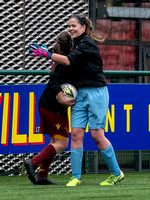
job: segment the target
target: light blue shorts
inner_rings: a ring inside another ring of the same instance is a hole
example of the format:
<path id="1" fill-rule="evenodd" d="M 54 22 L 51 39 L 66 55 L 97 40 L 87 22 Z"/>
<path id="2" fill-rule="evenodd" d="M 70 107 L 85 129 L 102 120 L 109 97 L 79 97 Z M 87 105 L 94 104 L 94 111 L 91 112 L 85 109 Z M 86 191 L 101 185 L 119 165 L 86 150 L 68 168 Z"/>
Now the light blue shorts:
<path id="1" fill-rule="evenodd" d="M 104 87 L 96 87 L 80 88 L 78 91 L 77 100 L 76 98 L 76 103 L 73 107 L 72 105 L 71 116 L 71 127 L 73 128 L 77 127 L 82 128 L 86 128 L 88 122 L 88 125 L 89 129 L 98 129 L 102 128 L 105 129 L 106 119 L 109 101 L 109 95 L 108 91 L 107 86 Z"/>

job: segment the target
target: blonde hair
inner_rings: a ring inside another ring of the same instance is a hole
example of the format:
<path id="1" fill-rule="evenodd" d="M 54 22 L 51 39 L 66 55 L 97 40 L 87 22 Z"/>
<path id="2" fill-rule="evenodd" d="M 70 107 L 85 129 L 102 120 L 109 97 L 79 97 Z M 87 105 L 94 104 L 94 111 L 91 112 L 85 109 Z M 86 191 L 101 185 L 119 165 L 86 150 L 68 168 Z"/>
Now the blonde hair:
<path id="1" fill-rule="evenodd" d="M 101 35 L 96 33 L 94 30 L 92 22 L 90 19 L 82 15 L 72 15 L 70 19 L 73 18 L 77 19 L 79 23 L 83 26 L 84 25 L 86 25 L 86 27 L 85 31 L 87 35 L 87 37 L 91 37 L 97 44 L 100 44 L 104 42 L 105 40 Z"/>

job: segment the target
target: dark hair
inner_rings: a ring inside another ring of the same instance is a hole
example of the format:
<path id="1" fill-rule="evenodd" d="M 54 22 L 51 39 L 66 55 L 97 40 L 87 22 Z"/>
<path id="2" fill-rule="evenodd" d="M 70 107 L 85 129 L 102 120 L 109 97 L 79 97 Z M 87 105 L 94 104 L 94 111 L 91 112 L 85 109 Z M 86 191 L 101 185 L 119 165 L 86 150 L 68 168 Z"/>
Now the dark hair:
<path id="1" fill-rule="evenodd" d="M 68 55 L 70 52 L 70 47 L 72 46 L 72 42 L 70 34 L 66 31 L 61 32 L 58 36 L 57 36 L 55 45 L 54 46 L 54 53 L 57 53 L 63 55 Z"/>
<path id="2" fill-rule="evenodd" d="M 76 18 L 82 26 L 85 25 L 87 25 L 87 18 L 85 16 L 81 15 L 72 15 L 70 19 L 72 18 Z"/>
<path id="3" fill-rule="evenodd" d="M 86 25 L 86 29 L 85 30 L 87 37 L 91 37 L 97 44 L 99 44 L 103 42 L 104 42 L 104 38 L 102 38 L 102 36 L 95 33 L 93 26 L 92 21 L 85 16 L 81 15 L 73 15 L 69 18 L 71 19 L 74 18 L 78 20 L 78 21 L 82 26 L 85 25 Z"/>
<path id="4" fill-rule="evenodd" d="M 66 31 L 61 32 L 58 36 L 57 35 L 55 46 L 54 44 L 53 52 L 56 53 L 63 55 L 65 55 L 65 56 L 69 54 L 71 50 L 70 50 L 72 46 L 72 40 L 70 34 Z M 53 71 L 54 71 L 56 66 L 57 66 L 57 62 L 55 62 L 55 65 L 50 69 Z"/>

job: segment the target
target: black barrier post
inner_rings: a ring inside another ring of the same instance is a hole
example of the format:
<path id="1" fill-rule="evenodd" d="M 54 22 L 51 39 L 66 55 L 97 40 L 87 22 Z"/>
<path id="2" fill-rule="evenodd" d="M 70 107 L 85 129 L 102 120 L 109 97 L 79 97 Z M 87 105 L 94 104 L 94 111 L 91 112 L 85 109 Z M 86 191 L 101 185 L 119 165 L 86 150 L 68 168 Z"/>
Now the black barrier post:
<path id="1" fill-rule="evenodd" d="M 90 0 L 89 3 L 89 17 L 92 21 L 94 29 L 96 30 L 96 1 L 94 0 Z"/>

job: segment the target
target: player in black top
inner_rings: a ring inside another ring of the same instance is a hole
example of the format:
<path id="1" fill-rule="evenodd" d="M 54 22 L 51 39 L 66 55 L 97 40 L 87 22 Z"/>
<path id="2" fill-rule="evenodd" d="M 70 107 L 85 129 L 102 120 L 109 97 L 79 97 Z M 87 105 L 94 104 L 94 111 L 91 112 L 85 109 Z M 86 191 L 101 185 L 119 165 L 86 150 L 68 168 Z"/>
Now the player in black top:
<path id="1" fill-rule="evenodd" d="M 100 150 L 103 157 L 112 175 L 106 180 L 100 183 L 100 185 L 113 185 L 120 181 L 124 178 L 124 174 L 120 169 L 116 159 L 114 150 L 112 145 L 108 139 L 106 138 L 104 133 L 106 121 L 107 112 L 109 103 L 109 95 L 102 66 L 103 64 L 100 54 L 98 46 L 104 40 L 98 36 L 95 32 L 91 21 L 87 17 L 79 15 L 73 15 L 68 22 L 68 30 L 72 38 L 73 44 L 73 51 L 66 56 L 56 54 L 40 48 L 31 50 L 31 55 L 36 56 L 44 56 L 52 59 L 56 62 L 70 67 L 73 72 L 75 80 L 75 87 L 78 88 L 78 93 L 76 103 L 72 108 L 71 117 L 71 160 L 72 176 L 70 180 L 66 186 L 76 186 L 80 183 L 81 179 L 81 171 L 83 152 L 83 143 L 84 133 L 87 123 L 91 133 L 91 135 L 97 146 Z"/>
<path id="2" fill-rule="evenodd" d="M 61 152 L 67 148 L 68 144 L 69 132 L 68 113 L 67 111 L 69 106 L 73 105 L 76 102 L 70 102 L 75 99 L 66 100 L 63 95 L 61 87 L 61 84 L 66 83 L 71 83 L 71 77 L 72 77 L 71 73 L 70 66 L 65 67 L 61 64 L 56 63 L 53 67 L 50 75 L 50 79 L 43 92 L 39 101 L 40 124 L 40 128 L 39 132 L 44 134 L 48 134 L 50 137 L 50 144 L 42 150 L 39 154 L 35 156 L 31 159 L 25 161 L 25 165 L 29 178 L 33 184 L 38 184 L 42 185 L 49 184 L 55 184 L 47 178 L 50 165 L 52 162 L 55 155 Z M 70 36 L 67 31 L 63 32 L 57 37 L 55 46 L 54 47 L 54 52 L 61 54 L 66 55 L 70 52 L 72 45 Z M 35 178 L 35 170 L 39 165 L 40 168 L 37 176 Z M 56 98 L 57 95 L 62 100 L 60 104 Z"/>

